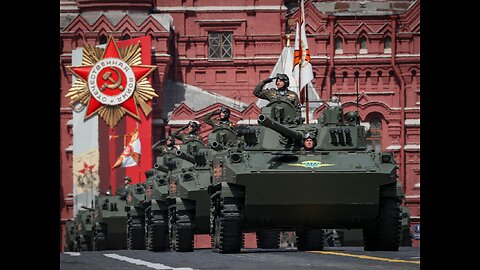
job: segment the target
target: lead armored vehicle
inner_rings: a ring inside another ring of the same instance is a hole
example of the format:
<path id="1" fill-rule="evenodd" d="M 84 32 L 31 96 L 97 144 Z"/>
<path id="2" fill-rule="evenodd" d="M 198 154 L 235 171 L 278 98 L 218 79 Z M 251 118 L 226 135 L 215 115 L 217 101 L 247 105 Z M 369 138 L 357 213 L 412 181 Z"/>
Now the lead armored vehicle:
<path id="1" fill-rule="evenodd" d="M 107 250 L 126 249 L 127 247 L 127 235 L 126 231 L 127 223 L 127 213 L 125 210 L 126 203 L 125 199 L 121 198 L 121 195 L 110 195 L 106 194 L 104 195 L 100 195 L 95 198 L 94 208 L 93 227 L 93 250 L 96 251 L 109 249 Z"/>
<path id="2" fill-rule="evenodd" d="M 363 228 L 365 250 L 398 250 L 400 227 L 400 202 L 402 195 L 397 179 L 395 162 L 391 153 L 367 151 L 364 127 L 359 124 L 358 112 L 349 112 L 345 121 L 341 106 L 326 108 L 316 124 L 304 124 L 295 112 L 295 108 L 289 103 L 281 101 L 275 101 L 262 108 L 262 112 L 258 119 L 260 126 L 252 126 L 244 131 L 244 146 L 237 148 L 231 148 L 216 153 L 213 158 L 213 182 L 209 189 L 211 196 L 211 232 L 214 248 L 222 253 L 236 253 L 240 251 L 242 240 L 242 232 L 259 231 L 295 231 L 298 250 L 323 250 L 324 229 L 341 228 Z M 316 144 L 312 151 L 305 150 L 303 146 L 303 138 L 313 137 Z"/>

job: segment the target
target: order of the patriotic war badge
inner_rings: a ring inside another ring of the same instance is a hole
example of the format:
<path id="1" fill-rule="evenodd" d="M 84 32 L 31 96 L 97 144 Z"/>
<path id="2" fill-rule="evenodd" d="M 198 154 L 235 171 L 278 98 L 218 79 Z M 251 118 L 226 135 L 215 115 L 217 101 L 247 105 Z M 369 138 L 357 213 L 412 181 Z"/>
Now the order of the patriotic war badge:
<path id="1" fill-rule="evenodd" d="M 153 109 L 146 103 L 154 97 L 158 97 L 147 78 L 147 76 L 157 67 L 149 65 L 142 65 L 140 42 L 125 47 L 119 48 L 113 38 L 110 36 L 105 49 L 100 48 L 86 44 L 83 49 L 82 66 L 71 66 L 67 67 L 76 77 L 77 79 L 66 96 L 71 98 L 69 105 L 73 107 L 80 105 L 80 107 L 86 106 L 85 120 L 97 113 L 104 119 L 111 128 L 116 126 L 125 113 L 140 121 L 139 111 L 137 106 L 138 104 L 147 117 Z"/>

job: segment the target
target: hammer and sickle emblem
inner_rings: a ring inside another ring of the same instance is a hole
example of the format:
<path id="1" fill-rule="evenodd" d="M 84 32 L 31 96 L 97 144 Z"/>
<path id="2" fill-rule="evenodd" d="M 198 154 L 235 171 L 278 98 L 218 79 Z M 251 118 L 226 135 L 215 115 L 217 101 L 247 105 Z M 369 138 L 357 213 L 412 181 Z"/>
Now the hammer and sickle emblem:
<path id="1" fill-rule="evenodd" d="M 105 81 L 103 85 L 101 86 L 100 91 L 102 92 L 106 89 L 104 88 L 115 89 L 117 88 L 122 91 L 125 90 L 121 84 L 122 82 L 122 78 L 118 70 L 111 68 L 109 69 L 113 70 L 116 74 L 118 79 L 116 82 L 112 77 L 111 78 L 112 72 L 108 71 L 103 74 L 102 77 Z M 107 81 L 109 81 L 113 84 L 108 84 Z"/>

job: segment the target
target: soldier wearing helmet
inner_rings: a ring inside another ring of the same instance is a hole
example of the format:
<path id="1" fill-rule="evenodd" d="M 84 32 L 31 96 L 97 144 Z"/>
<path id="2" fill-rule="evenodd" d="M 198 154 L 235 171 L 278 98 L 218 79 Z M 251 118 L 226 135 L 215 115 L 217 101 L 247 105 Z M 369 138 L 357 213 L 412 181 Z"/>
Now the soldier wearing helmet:
<path id="1" fill-rule="evenodd" d="M 161 140 L 155 143 L 152 147 L 153 150 L 161 155 L 169 152 L 175 154 L 178 149 L 175 146 L 175 138 L 171 135 L 170 135 L 165 139 Z"/>
<path id="2" fill-rule="evenodd" d="M 173 137 L 180 140 L 184 143 L 188 141 L 193 139 L 197 139 L 201 141 L 203 141 L 201 137 L 198 134 L 200 130 L 200 127 L 198 123 L 193 121 L 188 121 L 190 122 L 173 133 L 172 134 Z M 180 134 L 179 133 L 184 130 L 186 130 L 184 133 Z"/>
<path id="3" fill-rule="evenodd" d="M 304 144 L 304 150 L 307 151 L 313 151 L 317 143 L 316 140 L 316 133 L 314 132 L 308 132 L 303 135 Z"/>
<path id="4" fill-rule="evenodd" d="M 230 115 L 230 111 L 228 108 L 224 107 L 220 107 L 220 109 L 213 111 L 206 115 L 203 119 L 204 122 L 214 128 L 221 127 L 228 127 L 234 130 L 236 129 L 236 124 L 230 121 L 229 119 Z M 219 115 L 219 119 L 210 119 L 215 115 Z"/>
<path id="5" fill-rule="evenodd" d="M 273 78 L 269 78 L 262 81 L 254 88 L 253 94 L 257 97 L 261 99 L 265 99 L 271 102 L 272 101 L 281 100 L 290 102 L 297 110 L 298 113 L 300 113 L 300 104 L 298 96 L 296 93 L 288 89 L 289 83 L 289 79 L 287 75 L 279 73 Z M 266 84 L 271 82 L 276 78 L 276 84 L 277 88 L 272 88 L 262 89 Z"/>
<path id="6" fill-rule="evenodd" d="M 132 181 L 130 177 L 126 176 L 124 178 L 124 183 L 123 185 L 118 187 L 116 191 L 116 195 L 120 195 L 120 199 L 123 200 L 125 200 L 127 196 L 127 188 L 129 184 L 131 184 Z"/>

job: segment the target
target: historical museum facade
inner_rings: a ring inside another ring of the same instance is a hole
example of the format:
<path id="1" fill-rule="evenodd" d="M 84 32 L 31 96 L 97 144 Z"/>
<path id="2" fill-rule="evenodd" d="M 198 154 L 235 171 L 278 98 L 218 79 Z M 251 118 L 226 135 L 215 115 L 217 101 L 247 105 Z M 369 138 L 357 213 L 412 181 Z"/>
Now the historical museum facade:
<path id="1" fill-rule="evenodd" d="M 244 124 L 254 124 L 260 110 L 252 91 L 259 81 L 269 77 L 284 48 L 295 40 L 295 21 L 298 16 L 298 0 L 228 0 L 224 1 L 204 0 L 108 0 L 60 0 L 60 66 L 61 82 L 60 97 L 61 147 L 60 196 L 62 224 L 73 218 L 76 174 L 73 164 L 74 110 L 65 96 L 72 85 L 72 74 L 66 67 L 72 65 L 73 52 L 86 44 L 101 45 L 111 36 L 116 40 L 126 40 L 138 37 L 149 36 L 151 40 L 151 64 L 158 66 L 152 75 L 152 85 L 158 97 L 153 99 L 151 118 L 151 141 L 155 142 L 191 120 L 198 120 L 220 106 L 227 106 L 232 111 L 231 120 Z M 405 205 L 410 208 L 412 226 L 420 223 L 420 0 L 384 0 L 358 1 L 306 0 L 305 4 L 306 30 L 314 73 L 313 88 L 319 98 L 311 108 L 312 119 L 316 118 L 334 96 L 339 97 L 345 111 L 359 110 L 362 123 L 368 128 L 367 138 L 370 148 L 393 152 L 398 164 L 399 180 L 406 195 Z M 210 130 L 208 125 L 202 125 L 201 135 L 206 137 Z M 104 192 L 108 187 L 100 177 L 99 191 Z M 122 182 L 120 175 L 115 181 Z M 420 242 L 414 239 L 414 246 Z"/>

